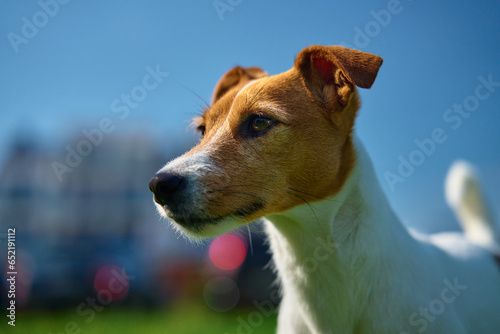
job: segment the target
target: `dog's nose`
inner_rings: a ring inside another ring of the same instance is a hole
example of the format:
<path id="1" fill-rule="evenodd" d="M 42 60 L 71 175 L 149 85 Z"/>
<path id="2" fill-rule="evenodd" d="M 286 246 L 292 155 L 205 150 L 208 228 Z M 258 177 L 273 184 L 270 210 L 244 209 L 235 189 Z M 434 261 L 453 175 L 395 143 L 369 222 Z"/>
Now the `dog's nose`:
<path id="1" fill-rule="evenodd" d="M 166 173 L 158 173 L 153 177 L 149 183 L 149 188 L 154 194 L 154 199 L 158 204 L 163 205 L 167 205 L 171 201 L 174 196 L 174 194 L 184 186 L 185 182 L 184 178 L 176 174 Z"/>

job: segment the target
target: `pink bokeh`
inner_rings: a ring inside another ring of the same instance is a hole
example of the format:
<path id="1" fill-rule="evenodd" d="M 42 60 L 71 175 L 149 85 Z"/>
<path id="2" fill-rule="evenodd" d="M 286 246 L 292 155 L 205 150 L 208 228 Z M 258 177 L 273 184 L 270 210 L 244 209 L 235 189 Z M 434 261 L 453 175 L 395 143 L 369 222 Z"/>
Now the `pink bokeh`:
<path id="1" fill-rule="evenodd" d="M 247 252 L 246 248 L 246 244 L 239 238 L 233 235 L 226 234 L 218 237 L 213 240 L 210 246 L 209 251 L 209 256 L 214 265 L 221 269 L 226 270 L 233 270 L 237 268 L 242 264 L 246 257 Z"/>

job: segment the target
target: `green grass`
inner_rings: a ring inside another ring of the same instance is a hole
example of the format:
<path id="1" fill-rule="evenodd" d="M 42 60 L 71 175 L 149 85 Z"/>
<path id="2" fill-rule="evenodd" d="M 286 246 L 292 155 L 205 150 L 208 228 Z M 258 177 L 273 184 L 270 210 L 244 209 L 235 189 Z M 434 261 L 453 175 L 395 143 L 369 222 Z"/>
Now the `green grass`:
<path id="1" fill-rule="evenodd" d="M 16 326 L 11 328 L 5 323 L 2 327 L 8 327 L 7 333 L 46 334 L 105 334 L 120 333 L 163 334 L 167 333 L 180 334 L 186 333 L 217 334 L 245 334 L 256 333 L 260 334 L 275 333 L 276 323 L 276 315 L 266 316 L 254 308 L 242 309 L 224 313 L 215 312 L 203 305 L 191 303 L 168 309 L 151 311 L 143 310 L 134 310 L 123 307 L 105 307 L 99 312 L 91 312 L 89 308 L 83 309 L 88 312 L 77 314 L 76 307 L 68 311 L 49 312 L 45 311 L 19 312 L 16 317 Z"/>

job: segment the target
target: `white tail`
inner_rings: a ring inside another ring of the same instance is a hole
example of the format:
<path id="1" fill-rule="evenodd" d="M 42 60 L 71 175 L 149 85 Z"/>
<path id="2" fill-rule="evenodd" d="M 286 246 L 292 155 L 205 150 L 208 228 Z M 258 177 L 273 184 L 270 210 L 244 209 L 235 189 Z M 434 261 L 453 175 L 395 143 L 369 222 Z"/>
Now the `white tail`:
<path id="1" fill-rule="evenodd" d="M 449 170 L 446 180 L 445 189 L 447 201 L 454 211 L 467 237 L 472 241 L 483 246 L 494 248 L 500 247 L 500 232 L 498 227 L 496 226 L 492 215 L 485 200 L 478 178 L 473 166 L 464 161 L 456 161 Z"/>

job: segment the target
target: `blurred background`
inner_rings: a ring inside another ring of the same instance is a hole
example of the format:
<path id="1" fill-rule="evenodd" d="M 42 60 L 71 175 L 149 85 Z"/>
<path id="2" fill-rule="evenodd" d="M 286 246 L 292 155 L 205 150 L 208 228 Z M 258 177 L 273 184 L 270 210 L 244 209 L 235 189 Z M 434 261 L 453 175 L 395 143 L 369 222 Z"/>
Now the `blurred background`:
<path id="1" fill-rule="evenodd" d="M 372 89 L 361 91 L 363 105 L 356 128 L 373 160 L 380 182 L 393 206 L 405 225 L 428 233 L 459 228 L 443 197 L 443 182 L 451 162 L 463 158 L 476 165 L 495 217 L 500 214 L 500 3 L 493 1 L 420 0 L 332 1 L 249 1 L 245 0 L 183 1 L 84 1 L 52 0 L 28 1 L 0 0 L 0 241 L 3 329 L 26 333 L 273 333 L 277 292 L 261 228 L 255 222 L 250 237 L 246 229 L 195 246 L 176 233 L 157 215 L 147 184 L 156 171 L 173 158 L 195 145 L 199 138 L 188 126 L 191 119 L 200 113 L 219 77 L 233 65 L 260 66 L 272 75 L 289 69 L 299 51 L 306 46 L 340 44 L 383 56 L 384 64 Z M 8 286 L 7 282 L 7 228 L 16 228 L 16 328 L 7 325 Z"/>

